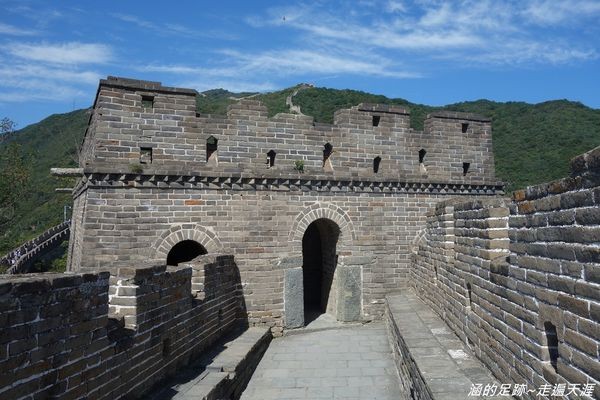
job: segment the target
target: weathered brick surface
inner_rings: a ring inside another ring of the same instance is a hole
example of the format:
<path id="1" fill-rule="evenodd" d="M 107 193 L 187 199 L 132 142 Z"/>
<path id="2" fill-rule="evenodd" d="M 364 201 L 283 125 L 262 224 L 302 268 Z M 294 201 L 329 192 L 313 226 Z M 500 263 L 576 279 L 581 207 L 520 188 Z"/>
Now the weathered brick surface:
<path id="1" fill-rule="evenodd" d="M 512 201 L 504 199 L 442 202 L 428 215 L 426 228 L 418 235 L 413 249 L 411 277 L 418 294 L 432 306 L 455 332 L 470 346 L 503 383 L 526 383 L 532 388 L 555 383 L 596 384 L 595 398 L 600 397 L 600 318 L 600 285 L 598 281 L 600 233 L 600 202 L 598 186 L 600 173 L 597 162 L 600 147 L 574 159 L 572 177 L 516 192 Z M 556 327 L 559 353 L 555 368 L 551 365 L 545 326 L 548 322 Z"/>
<path id="2" fill-rule="evenodd" d="M 215 254 L 203 256 L 183 267 L 172 268 L 163 266 L 139 268 L 119 268 L 110 277 L 108 272 L 69 275 L 49 274 L 4 277 L 0 282 L 0 306 L 3 322 L 0 334 L 0 398 L 13 399 L 38 398 L 77 399 L 111 399 L 139 397 L 158 381 L 174 372 L 228 331 L 245 313 L 241 290 L 240 276 L 232 256 Z M 192 293 L 192 279 L 198 289 Z M 203 292 L 209 290 L 211 296 L 202 296 Z"/>

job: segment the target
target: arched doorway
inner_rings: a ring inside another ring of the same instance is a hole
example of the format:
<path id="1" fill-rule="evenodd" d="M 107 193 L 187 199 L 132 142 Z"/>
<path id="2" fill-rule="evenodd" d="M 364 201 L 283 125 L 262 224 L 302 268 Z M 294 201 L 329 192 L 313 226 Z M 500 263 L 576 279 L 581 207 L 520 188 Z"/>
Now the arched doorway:
<path id="1" fill-rule="evenodd" d="M 199 256 L 207 253 L 206 249 L 199 243 L 193 240 L 185 240 L 176 244 L 169 252 L 167 256 L 167 265 L 176 266 L 180 263 L 190 261 Z"/>
<path id="2" fill-rule="evenodd" d="M 338 225 L 329 219 L 322 218 L 314 221 L 307 227 L 302 240 L 304 304 L 304 319 L 306 325 L 323 313 L 336 314 L 335 294 L 335 271 L 337 264 L 337 255 L 336 248 L 340 232 Z"/>

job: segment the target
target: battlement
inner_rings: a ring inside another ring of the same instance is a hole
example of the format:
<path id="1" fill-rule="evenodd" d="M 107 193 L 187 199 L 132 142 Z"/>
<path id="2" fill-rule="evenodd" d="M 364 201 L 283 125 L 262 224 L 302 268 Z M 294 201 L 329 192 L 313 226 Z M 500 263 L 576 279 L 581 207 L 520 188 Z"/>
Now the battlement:
<path id="1" fill-rule="evenodd" d="M 446 119 L 461 120 L 482 122 L 486 123 L 490 123 L 492 119 L 473 113 L 460 112 L 450 111 L 437 111 L 432 113 L 427 114 L 426 120 L 431 119 Z"/>
<path id="2" fill-rule="evenodd" d="M 108 76 L 107 79 L 100 79 L 100 87 L 104 86 L 109 87 L 123 89 L 129 89 L 139 91 L 146 91 L 162 93 L 169 93 L 185 95 L 191 95 L 195 96 L 199 93 L 195 89 L 179 88 L 163 86 L 161 82 L 141 80 L 120 77 Z"/>
<path id="3" fill-rule="evenodd" d="M 410 114 L 407 109 L 392 105 L 362 103 L 355 107 L 335 111 L 333 124 L 315 124 L 313 117 L 283 112 L 269 119 L 267 109 L 259 100 L 243 99 L 229 106 L 226 116 L 196 114 L 195 90 L 165 87 L 158 82 L 110 77 L 101 81 L 89 126 L 83 143 L 81 166 L 89 173 L 117 173 L 132 172 L 149 175 L 175 175 L 194 170 L 194 175 L 269 178 L 290 178 L 307 177 L 316 179 L 392 181 L 497 185 L 494 169 L 490 120 L 471 114 L 442 112 L 429 115 L 423 133 L 410 129 Z"/>
<path id="4" fill-rule="evenodd" d="M 404 115 L 410 115 L 409 110 L 398 106 L 382 104 L 364 103 L 360 103 L 359 105 L 352 108 L 361 111 L 367 112 L 386 113 Z"/>

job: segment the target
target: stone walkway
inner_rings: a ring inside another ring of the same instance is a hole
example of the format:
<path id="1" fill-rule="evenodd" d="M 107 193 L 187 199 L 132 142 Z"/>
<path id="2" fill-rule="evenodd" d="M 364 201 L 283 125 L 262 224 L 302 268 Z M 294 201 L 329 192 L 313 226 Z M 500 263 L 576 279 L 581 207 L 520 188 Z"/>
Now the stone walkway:
<path id="1" fill-rule="evenodd" d="M 270 345 L 242 396 L 242 400 L 328 399 L 365 400 L 371 399 L 384 400 L 401 400 L 398 388 L 399 383 L 384 323 L 377 322 L 362 326 L 341 327 L 325 330 L 299 332 L 273 340 Z"/>

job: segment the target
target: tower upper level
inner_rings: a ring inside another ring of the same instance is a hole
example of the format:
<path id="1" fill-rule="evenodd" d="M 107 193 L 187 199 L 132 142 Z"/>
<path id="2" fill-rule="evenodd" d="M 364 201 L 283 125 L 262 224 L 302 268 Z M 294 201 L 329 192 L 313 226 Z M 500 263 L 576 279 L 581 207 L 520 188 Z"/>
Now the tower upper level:
<path id="1" fill-rule="evenodd" d="M 410 129 L 410 112 L 399 106 L 363 103 L 351 108 L 335 111 L 333 124 L 315 123 L 311 116 L 282 113 L 269 118 L 267 109 L 260 101 L 245 99 L 229 106 L 227 115 L 205 115 L 196 113 L 196 90 L 166 87 L 157 82 L 110 77 L 100 82 L 92 114 L 82 147 L 81 165 L 87 172 L 148 174 L 157 175 L 181 175 L 297 178 L 342 180 L 402 181 L 411 182 L 489 184 L 496 185 L 492 147 L 491 120 L 472 114 L 452 112 L 438 112 L 427 116 L 423 132 Z"/>

